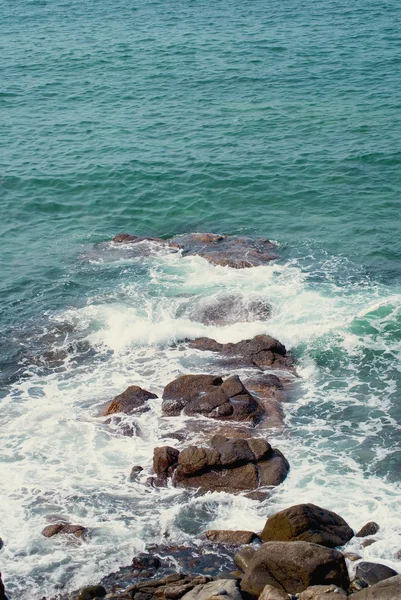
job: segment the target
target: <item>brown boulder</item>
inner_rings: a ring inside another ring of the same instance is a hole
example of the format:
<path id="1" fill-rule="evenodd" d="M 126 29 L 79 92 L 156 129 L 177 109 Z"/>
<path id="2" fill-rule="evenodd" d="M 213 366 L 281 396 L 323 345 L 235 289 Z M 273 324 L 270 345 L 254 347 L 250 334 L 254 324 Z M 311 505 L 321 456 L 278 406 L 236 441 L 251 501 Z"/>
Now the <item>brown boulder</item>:
<path id="1" fill-rule="evenodd" d="M 153 462 L 153 468 L 156 475 L 160 476 L 167 475 L 170 468 L 177 464 L 180 452 L 174 448 L 167 446 L 162 447 L 157 447 L 154 449 Z"/>
<path id="2" fill-rule="evenodd" d="M 100 585 L 93 585 L 95 586 L 90 586 L 80 589 L 78 595 L 78 600 L 94 600 L 98 598 L 103 598 L 107 593 L 104 587 Z"/>
<path id="3" fill-rule="evenodd" d="M 359 562 L 356 568 L 356 578 L 360 581 L 364 582 L 366 585 L 371 586 L 389 578 L 393 577 L 398 574 L 395 570 L 385 565 L 376 563 L 368 562 Z"/>
<path id="4" fill-rule="evenodd" d="M 276 449 L 272 449 L 272 453 L 269 459 L 259 462 L 258 465 L 259 478 L 260 486 L 278 486 L 285 480 L 290 468 L 288 461 L 280 451 Z"/>
<path id="5" fill-rule="evenodd" d="M 335 585 L 317 585 L 309 587 L 299 595 L 299 600 L 343 600 L 348 598 L 347 592 Z"/>
<path id="6" fill-rule="evenodd" d="M 8 600 L 7 596 L 6 596 L 4 584 L 2 579 L 2 575 L 0 572 L 0 600 Z"/>
<path id="7" fill-rule="evenodd" d="M 248 299 L 233 295 L 228 296 L 209 298 L 200 300 L 198 303 L 190 302 L 180 310 L 179 316 L 185 316 L 194 321 L 201 322 L 207 325 L 220 326 L 224 326 L 241 322 L 264 321 L 270 317 L 270 307 L 264 299 L 260 298 Z"/>
<path id="8" fill-rule="evenodd" d="M 142 467 L 138 465 L 133 467 L 132 467 L 129 478 L 130 481 L 134 481 L 138 478 L 139 474 L 143 471 L 143 467 Z"/>
<path id="9" fill-rule="evenodd" d="M 57 534 L 66 534 L 73 535 L 78 538 L 82 538 L 87 531 L 87 528 L 79 525 L 74 525 L 67 523 L 54 523 L 47 526 L 43 529 L 42 534 L 46 537 L 52 537 Z"/>
<path id="10" fill-rule="evenodd" d="M 236 493 L 257 488 L 259 483 L 258 480 L 258 473 L 255 465 L 251 463 L 246 465 L 229 469 L 217 470 L 211 470 L 199 475 L 185 478 L 178 477 L 178 468 L 176 472 L 177 477 L 176 482 L 179 487 L 192 488 L 199 488 L 208 491 L 222 491 L 230 493 Z"/>
<path id="11" fill-rule="evenodd" d="M 306 541 L 311 542 L 332 548 L 338 546 L 342 546 L 353 537 L 353 532 L 346 522 L 337 514 L 312 504 L 300 504 L 281 511 L 268 519 L 260 536 L 263 541 Z"/>
<path id="12" fill-rule="evenodd" d="M 242 590 L 250 595 L 258 597 L 266 585 L 271 585 L 288 593 L 295 594 L 301 592 L 311 585 L 318 585 L 333 584 L 341 588 L 349 589 L 349 578 L 343 555 L 338 551 L 307 542 L 269 542 L 262 545 L 255 553 L 246 571 L 241 583 Z"/>
<path id="13" fill-rule="evenodd" d="M 259 600 L 289 600 L 289 595 L 285 592 L 274 587 L 270 585 L 266 585 L 263 589 L 261 595 L 259 596 Z"/>
<path id="14" fill-rule="evenodd" d="M 209 530 L 205 532 L 206 538 L 210 541 L 227 545 L 228 546 L 237 546 L 242 545 L 249 544 L 257 537 L 255 533 L 250 531 L 242 530 Z"/>
<path id="15" fill-rule="evenodd" d="M 256 552 L 255 548 L 251 546 L 245 546 L 238 551 L 234 556 L 234 562 L 242 572 L 245 572 L 249 566 Z"/>
<path id="16" fill-rule="evenodd" d="M 374 535 L 378 532 L 380 528 L 378 524 L 375 522 L 368 522 L 354 535 L 359 538 Z"/>
<path id="17" fill-rule="evenodd" d="M 230 377 L 223 383 L 222 377 L 206 375 L 184 375 L 170 383 L 164 388 L 162 406 L 163 414 L 167 416 L 178 416 L 182 410 L 185 414 L 192 416 L 199 414 L 216 419 L 227 419 L 240 421 L 247 420 L 253 421 L 261 415 L 257 400 L 247 391 L 237 376 Z"/>
<path id="18" fill-rule="evenodd" d="M 350 600 L 399 600 L 401 597 L 401 575 L 396 575 L 396 576 L 386 579 L 372 586 L 350 595 Z"/>
<path id="19" fill-rule="evenodd" d="M 124 392 L 114 398 L 104 411 L 105 416 L 117 413 L 124 413 L 130 415 L 141 411 L 142 413 L 151 409 L 145 403 L 150 399 L 154 399 L 158 396 L 145 390 L 144 390 L 138 386 L 129 386 Z"/>

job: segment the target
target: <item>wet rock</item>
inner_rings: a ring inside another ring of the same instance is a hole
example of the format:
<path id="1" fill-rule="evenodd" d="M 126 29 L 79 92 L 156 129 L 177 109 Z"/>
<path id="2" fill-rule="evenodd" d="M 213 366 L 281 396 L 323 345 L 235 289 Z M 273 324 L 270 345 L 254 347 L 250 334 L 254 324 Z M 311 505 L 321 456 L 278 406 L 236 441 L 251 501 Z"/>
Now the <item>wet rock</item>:
<path id="1" fill-rule="evenodd" d="M 348 598 L 347 592 L 335 585 L 317 585 L 309 587 L 299 595 L 299 600 L 343 600 Z"/>
<path id="2" fill-rule="evenodd" d="M 167 446 L 162 447 L 157 447 L 154 449 L 153 464 L 154 472 L 159 476 L 165 475 L 167 476 L 169 469 L 177 464 L 180 452 L 174 448 Z"/>
<path id="3" fill-rule="evenodd" d="M 100 585 L 95 585 L 93 586 L 89 586 L 81 589 L 78 594 L 78 600 L 92 600 L 98 598 L 103 598 L 107 593 L 104 587 Z"/>
<path id="4" fill-rule="evenodd" d="M 357 592 L 349 596 L 350 600 L 399 600 L 401 597 L 401 575 L 398 575 L 384 580 L 372 586 Z"/>
<path id="5" fill-rule="evenodd" d="M 140 412 L 144 412 L 150 410 L 150 408 L 147 404 L 147 400 L 157 398 L 157 395 L 142 389 L 138 386 L 129 386 L 124 392 L 114 398 L 104 411 L 105 416 L 117 413 L 124 413 L 130 415 Z"/>
<path id="6" fill-rule="evenodd" d="M 299 504 L 291 507 L 277 513 L 268 519 L 260 536 L 263 541 L 306 541 L 318 544 L 332 548 L 343 545 L 353 537 L 353 532 L 344 519 L 335 513 L 312 504 Z"/>
<path id="7" fill-rule="evenodd" d="M 180 487 L 198 488 L 208 491 L 225 491 L 231 493 L 254 490 L 262 486 L 278 486 L 285 478 L 289 469 L 288 463 L 280 451 L 273 449 L 266 440 L 257 439 L 228 438 L 221 435 L 215 435 L 210 442 L 212 448 L 189 446 L 179 453 L 177 466 L 172 475 L 174 484 Z"/>
<path id="8" fill-rule="evenodd" d="M 361 546 L 365 548 L 368 547 L 377 542 L 377 539 L 373 539 L 371 538 L 369 539 L 365 539 L 361 542 Z"/>
<path id="9" fill-rule="evenodd" d="M 363 526 L 356 534 L 356 537 L 360 538 L 361 537 L 365 537 L 370 536 L 376 534 L 379 530 L 380 528 L 378 524 L 374 522 L 369 522 Z"/>
<path id="10" fill-rule="evenodd" d="M 205 532 L 206 538 L 211 542 L 224 544 L 230 546 L 237 546 L 246 544 L 250 544 L 257 536 L 254 532 L 243 530 L 209 530 Z"/>
<path id="11" fill-rule="evenodd" d="M 54 523 L 47 526 L 43 529 L 42 534 L 46 537 L 52 537 L 56 535 L 62 534 L 73 535 L 78 538 L 82 538 L 88 530 L 84 527 L 80 525 L 74 525 L 67 523 Z"/>
<path id="12" fill-rule="evenodd" d="M 362 559 L 362 555 L 361 557 L 359 554 L 351 552 L 348 552 L 344 553 L 344 555 L 345 559 L 346 558 L 352 562 Z"/>
<path id="13" fill-rule="evenodd" d="M 143 470 L 143 467 L 139 466 L 134 466 L 133 468 L 132 466 L 131 472 L 129 477 L 130 481 L 133 481 L 137 479 L 140 474 Z"/>
<path id="14" fill-rule="evenodd" d="M 189 342 L 189 347 L 200 350 L 207 350 L 219 353 L 224 361 L 230 365 L 240 367 L 256 367 L 262 370 L 273 368 L 281 368 L 285 369 L 293 366 L 293 359 L 287 355 L 285 346 L 273 337 L 266 335 L 258 335 L 251 339 L 241 341 L 237 343 L 232 343 L 220 344 L 214 340 L 209 338 L 198 338 Z"/>
<path id="15" fill-rule="evenodd" d="M 259 596 L 259 600 L 289 600 L 289 595 L 285 592 L 274 587 L 270 585 L 266 585 L 263 589 L 261 595 Z"/>
<path id="16" fill-rule="evenodd" d="M 2 575 L 0 572 L 0 600 L 8 600 L 7 596 L 6 595 L 4 584 L 2 579 Z"/>
<path id="17" fill-rule="evenodd" d="M 184 595 L 182 599 L 189 600 L 208 600 L 213 598 L 213 600 L 243 600 L 236 580 L 232 579 L 219 579 L 202 585 L 198 585 L 189 592 Z"/>
<path id="18" fill-rule="evenodd" d="M 244 381 L 244 385 L 254 393 L 262 397 L 271 397 L 276 392 L 274 391 L 283 389 L 283 385 L 280 379 L 275 375 L 266 373 L 262 373 L 248 378 Z"/>
<path id="19" fill-rule="evenodd" d="M 260 298 L 244 298 L 232 295 L 203 300 L 196 304 L 192 302 L 182 308 L 178 316 L 187 316 L 190 320 L 201 322 L 207 325 L 220 326 L 224 326 L 241 322 L 264 321 L 270 317 L 270 307 L 264 299 Z"/>
<path id="20" fill-rule="evenodd" d="M 241 583 L 241 589 L 246 593 L 258 597 L 266 585 L 271 585 L 288 593 L 294 594 L 304 591 L 308 586 L 332 584 L 344 589 L 348 589 L 349 583 L 349 578 L 343 555 L 336 550 L 308 542 L 269 542 L 262 545 L 255 553 L 246 571 Z"/>
<path id="21" fill-rule="evenodd" d="M 201 256 L 213 264 L 222 266 L 226 266 L 237 269 L 246 268 L 267 264 L 278 256 L 272 252 L 277 248 L 267 239 L 254 239 L 245 237 L 231 236 L 226 236 L 214 234 L 193 233 L 176 236 L 170 241 L 183 248 L 183 256 Z"/>
<path id="22" fill-rule="evenodd" d="M 360 562 L 356 568 L 356 577 L 368 585 L 371 586 L 381 581 L 397 575 L 397 572 L 391 568 L 385 565 L 376 563 L 366 562 Z"/>
<path id="23" fill-rule="evenodd" d="M 3 540 L 0 536 L 0 550 L 3 548 L 4 544 Z"/>
<path id="24" fill-rule="evenodd" d="M 249 566 L 256 552 L 255 547 L 247 546 L 242 548 L 235 554 L 234 559 L 235 564 L 237 565 L 242 572 L 245 572 Z"/>
<path id="25" fill-rule="evenodd" d="M 206 375 L 185 375 L 178 378 L 166 386 L 163 393 L 162 411 L 165 416 L 178 416 L 182 411 L 187 415 L 195 416 L 199 414 L 216 419 L 243 421 L 247 420 L 254 421 L 260 416 L 260 410 L 257 400 L 248 391 L 237 376 L 230 377 L 223 382 L 222 377 Z"/>

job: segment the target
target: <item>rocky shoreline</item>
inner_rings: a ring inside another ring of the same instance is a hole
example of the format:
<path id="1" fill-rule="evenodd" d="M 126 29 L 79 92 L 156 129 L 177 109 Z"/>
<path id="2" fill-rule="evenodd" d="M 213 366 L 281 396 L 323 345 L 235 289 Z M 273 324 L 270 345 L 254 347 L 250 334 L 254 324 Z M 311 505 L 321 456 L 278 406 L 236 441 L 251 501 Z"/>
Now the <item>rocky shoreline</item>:
<path id="1" fill-rule="evenodd" d="M 201 544 L 178 546 L 168 545 L 153 547 L 134 557 L 131 565 L 123 567 L 98 583 L 67 594 L 61 594 L 50 600 L 89 600 L 94 598 L 149 600 L 286 600 L 337 600 L 344 597 L 353 600 L 389 600 L 401 598 L 401 576 L 387 566 L 364 561 L 361 555 L 340 550 L 355 536 L 361 539 L 361 554 L 365 544 L 373 543 L 380 525 L 371 522 L 356 534 L 340 515 L 313 504 L 295 504 L 267 518 L 262 532 L 222 530 L 205 530 Z M 290 381 L 297 377 L 295 360 L 280 341 L 268 335 L 260 335 L 235 343 L 221 343 L 206 337 L 186 341 L 188 347 L 201 353 L 209 352 L 213 373 L 185 373 L 165 385 L 162 396 L 162 416 L 168 420 L 183 416 L 190 418 L 176 446 L 159 446 L 154 448 L 152 472 L 148 472 L 140 465 L 133 465 L 130 478 L 152 487 L 172 486 L 195 490 L 199 493 L 223 491 L 232 494 L 243 494 L 256 501 L 265 500 L 286 478 L 291 466 L 280 450 L 271 446 L 268 439 L 269 428 L 284 426 L 283 404 Z M 212 234 L 188 234 L 165 240 L 120 234 L 111 241 L 117 247 L 134 247 L 145 254 L 163 247 L 186 256 L 200 256 L 215 265 L 239 269 L 260 266 L 277 258 L 271 241 Z M 121 426 L 121 435 L 136 435 L 122 417 L 150 412 L 149 400 L 157 399 L 157 395 L 133 384 L 106 405 L 101 417 Z M 204 322 L 223 325 L 238 317 L 247 321 L 268 319 L 269 309 L 262 301 L 245 306 L 230 297 L 219 304 L 205 306 L 203 316 Z M 47 525 L 42 532 L 45 537 L 72 536 L 84 543 L 88 531 L 84 525 L 58 521 Z M 197 443 L 189 443 L 191 425 L 200 429 Z M 6 593 L 0 577 L 0 600 L 6 600 Z M 241 379 L 236 371 L 246 368 L 249 375 Z M 223 377 L 218 373 L 220 368 L 231 375 Z"/>

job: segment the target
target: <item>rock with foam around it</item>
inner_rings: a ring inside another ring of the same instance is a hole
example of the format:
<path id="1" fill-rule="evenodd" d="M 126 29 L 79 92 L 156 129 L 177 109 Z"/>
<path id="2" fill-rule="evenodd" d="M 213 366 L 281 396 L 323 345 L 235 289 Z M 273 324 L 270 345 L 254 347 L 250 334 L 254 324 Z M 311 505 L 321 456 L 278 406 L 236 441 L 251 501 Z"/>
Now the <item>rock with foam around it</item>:
<path id="1" fill-rule="evenodd" d="M 372 586 L 352 594 L 349 597 L 350 600 L 400 600 L 401 596 L 401 574 L 400 574 L 384 580 Z"/>
<path id="2" fill-rule="evenodd" d="M 129 386 L 124 392 L 114 398 L 106 408 L 104 411 L 104 416 L 111 415 L 117 413 L 122 413 L 130 415 L 140 412 L 144 412 L 150 410 L 150 408 L 147 403 L 148 400 L 157 398 L 157 395 L 142 389 L 138 386 Z"/>
<path id="3" fill-rule="evenodd" d="M 365 524 L 355 535 L 357 538 L 364 537 L 374 535 L 378 532 L 380 528 L 378 524 L 372 521 Z"/>
<path id="4" fill-rule="evenodd" d="M 377 563 L 367 562 L 364 561 L 359 563 L 356 568 L 356 577 L 361 581 L 370 586 L 378 583 L 383 580 L 390 578 L 398 574 L 394 569 L 393 569 L 385 565 Z"/>

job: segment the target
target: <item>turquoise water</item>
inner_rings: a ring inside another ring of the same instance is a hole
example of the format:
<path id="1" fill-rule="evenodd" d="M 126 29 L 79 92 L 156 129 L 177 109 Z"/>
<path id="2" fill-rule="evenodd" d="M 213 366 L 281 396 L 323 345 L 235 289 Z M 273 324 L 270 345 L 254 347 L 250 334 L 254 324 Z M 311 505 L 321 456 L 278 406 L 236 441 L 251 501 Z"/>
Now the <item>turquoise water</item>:
<path id="1" fill-rule="evenodd" d="M 272 434 L 294 466 L 289 480 L 278 493 L 275 506 L 256 507 L 244 499 L 219 499 L 208 505 L 211 524 L 236 524 L 235 511 L 248 514 L 246 526 L 259 527 L 266 514 L 297 499 L 318 502 L 341 513 L 355 527 L 374 516 L 383 525 L 380 539 L 364 555 L 399 568 L 393 553 L 401 547 L 400 478 L 401 205 L 401 9 L 395 1 L 247 2 L 159 1 L 0 1 L 0 208 L 2 412 L 2 467 L 6 501 L 1 505 L 0 534 L 7 541 L 0 557 L 12 598 L 39 598 L 65 584 L 71 589 L 127 561 L 145 539 L 160 539 L 159 528 L 146 529 L 147 511 L 155 500 L 125 480 L 133 463 L 150 464 L 151 448 L 161 442 L 158 421 L 144 424 L 146 442 L 122 440 L 98 421 L 98 407 L 131 381 L 158 391 L 177 373 L 201 368 L 200 359 L 171 344 L 204 333 L 227 342 L 265 331 L 278 337 L 298 356 L 301 379 L 287 408 L 288 430 Z M 167 254 L 142 258 L 101 244 L 121 231 L 142 235 L 169 236 L 180 232 L 203 231 L 268 237 L 280 243 L 278 264 L 240 272 L 208 266 L 202 259 L 183 259 Z M 234 291 L 243 297 L 262 296 L 273 306 L 272 321 L 209 329 L 181 317 L 183 304 Z M 86 521 L 95 529 L 89 544 L 79 549 L 41 539 L 40 532 L 51 512 Z M 161 524 L 178 537 L 187 535 L 183 521 L 195 516 L 203 500 L 189 500 L 170 490 L 159 500 Z M 69 347 L 68 357 L 48 366 L 39 359 L 46 351 Z M 133 521 L 126 504 L 134 502 L 137 519 Z"/>

